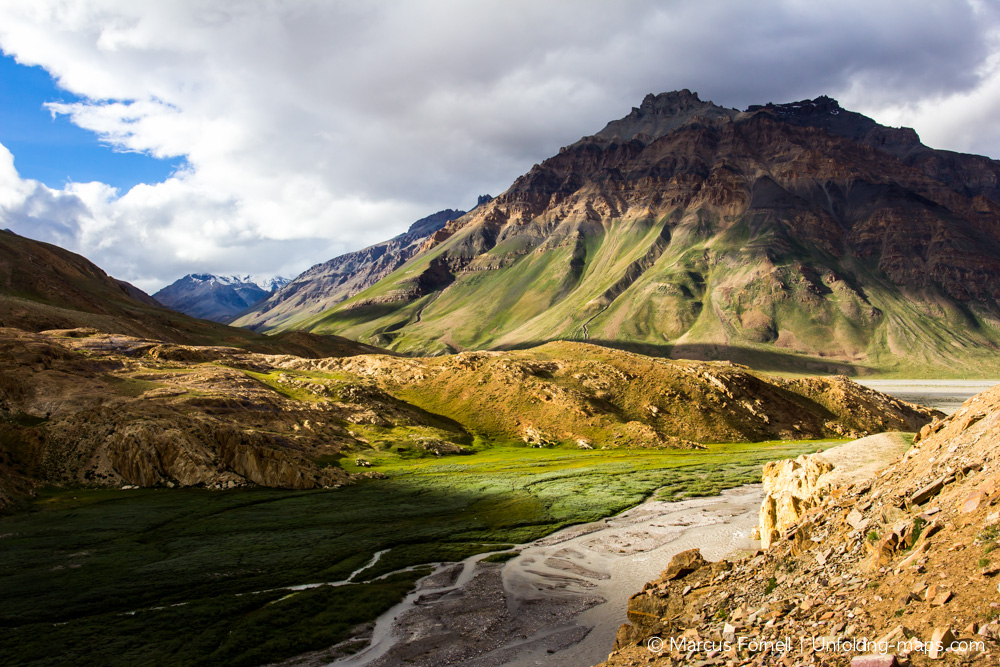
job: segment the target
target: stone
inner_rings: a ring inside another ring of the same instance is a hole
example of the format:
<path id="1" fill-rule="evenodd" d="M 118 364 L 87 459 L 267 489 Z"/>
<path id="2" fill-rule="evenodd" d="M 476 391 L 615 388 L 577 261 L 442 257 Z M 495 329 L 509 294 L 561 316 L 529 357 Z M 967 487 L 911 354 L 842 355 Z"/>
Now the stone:
<path id="1" fill-rule="evenodd" d="M 695 548 L 681 552 L 673 556 L 666 569 L 661 573 L 660 578 L 663 580 L 673 580 L 682 578 L 702 567 L 709 565 L 704 559 L 699 549 Z"/>
<path id="2" fill-rule="evenodd" d="M 898 625 L 877 640 L 878 645 L 884 644 L 893 645 L 907 640 L 913 637 L 915 633 L 910 629 L 903 625 Z"/>
<path id="3" fill-rule="evenodd" d="M 927 655 L 930 659 L 939 659 L 943 657 L 946 650 L 956 639 L 951 629 L 947 627 L 939 627 L 934 629 L 929 644 Z"/>
<path id="4" fill-rule="evenodd" d="M 731 625 L 730 623 L 726 623 L 723 628 L 722 636 L 724 641 L 731 643 L 731 644 L 736 642 L 736 630 L 735 626 Z"/>
<path id="5" fill-rule="evenodd" d="M 899 664 L 895 654 L 868 654 L 868 655 L 854 656 L 851 660 L 850 667 L 895 667 Z"/>
<path id="6" fill-rule="evenodd" d="M 888 564 L 894 557 L 900 542 L 899 537 L 896 533 L 890 532 L 884 536 L 875 544 L 868 543 L 872 553 L 872 558 L 869 566 L 873 569 Z"/>
<path id="7" fill-rule="evenodd" d="M 952 592 L 946 590 L 939 592 L 936 596 L 931 599 L 931 606 L 942 606 L 946 604 L 952 597 Z"/>
<path id="8" fill-rule="evenodd" d="M 969 493 L 960 503 L 959 511 L 962 513 L 970 513 L 976 511 L 987 497 L 983 491 L 979 490 L 976 490 Z"/>
<path id="9" fill-rule="evenodd" d="M 991 623 L 982 625 L 976 633 L 980 636 L 995 640 L 1000 639 L 1000 623 L 993 621 Z"/>
<path id="10" fill-rule="evenodd" d="M 850 512 L 846 518 L 847 523 L 855 529 L 859 529 L 860 524 L 864 521 L 864 515 L 859 511 L 855 508 Z"/>
<path id="11" fill-rule="evenodd" d="M 947 477 L 940 477 L 912 494 L 909 499 L 910 504 L 915 505 L 920 505 L 928 501 L 940 493 L 946 483 Z"/>

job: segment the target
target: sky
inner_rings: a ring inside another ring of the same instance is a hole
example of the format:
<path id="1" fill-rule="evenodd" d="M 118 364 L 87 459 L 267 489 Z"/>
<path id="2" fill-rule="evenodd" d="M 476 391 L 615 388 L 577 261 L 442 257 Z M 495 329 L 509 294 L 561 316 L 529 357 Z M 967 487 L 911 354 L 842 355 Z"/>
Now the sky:
<path id="1" fill-rule="evenodd" d="M 471 209 L 479 194 L 498 194 L 537 163 L 636 107 L 646 94 L 687 88 L 727 108 L 827 96 L 886 125 L 914 127 L 928 146 L 1000 157 L 1000 10 L 992 0 L 697 0 L 193 0 L 0 0 L 0 227 L 81 253 L 110 273 L 152 293 L 187 273 L 295 275 L 316 263 L 391 237 L 419 218 L 445 208 Z"/>

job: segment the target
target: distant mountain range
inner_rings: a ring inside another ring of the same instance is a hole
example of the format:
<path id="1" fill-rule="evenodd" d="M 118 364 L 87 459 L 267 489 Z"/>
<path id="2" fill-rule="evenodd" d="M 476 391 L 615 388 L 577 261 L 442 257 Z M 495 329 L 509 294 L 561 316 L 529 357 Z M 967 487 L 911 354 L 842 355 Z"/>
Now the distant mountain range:
<path id="1" fill-rule="evenodd" d="M 676 357 L 725 358 L 778 369 L 959 373 L 1000 369 L 1000 163 L 988 158 L 927 148 L 912 129 L 884 127 L 826 97 L 789 104 L 770 104 L 741 111 L 720 107 L 686 90 L 647 96 L 638 109 L 535 166 L 498 197 L 433 231 L 405 263 L 362 291 L 319 313 L 316 309 L 344 296 L 336 290 L 377 258 L 362 253 L 330 270 L 329 302 L 316 289 L 307 305 L 287 298 L 277 304 L 281 314 L 242 318 L 238 321 L 266 331 L 297 329 L 334 333 L 405 352 L 431 354 L 471 349 L 522 347 L 559 339 L 583 340 Z M 265 303 L 269 303 L 307 277 L 306 273 Z"/>
<path id="2" fill-rule="evenodd" d="M 249 275 L 239 276 L 221 276 L 209 274 L 189 274 L 157 292 L 153 296 L 159 303 L 190 316 L 222 323 L 229 323 L 239 314 L 264 300 L 290 281 L 284 277 L 266 277 Z"/>
<path id="3" fill-rule="evenodd" d="M 286 321 L 293 319 L 297 321 L 330 308 L 377 282 L 401 266 L 418 252 L 429 237 L 447 223 L 464 215 L 466 211 L 446 209 L 414 222 L 407 231 L 387 241 L 353 252 L 342 255 L 312 267 L 278 290 L 271 294 L 234 320 L 233 324 L 257 330 L 271 330 L 281 328 Z M 480 196 L 480 204 L 490 201 L 490 196 Z"/>

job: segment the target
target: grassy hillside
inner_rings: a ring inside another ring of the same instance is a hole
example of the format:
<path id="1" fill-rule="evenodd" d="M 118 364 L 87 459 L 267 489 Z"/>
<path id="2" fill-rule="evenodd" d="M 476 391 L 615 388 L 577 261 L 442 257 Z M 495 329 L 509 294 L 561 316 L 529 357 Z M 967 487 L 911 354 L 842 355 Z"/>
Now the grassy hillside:
<path id="1" fill-rule="evenodd" d="M 1000 235 L 1000 193 L 993 186 L 1000 163 L 956 154 L 943 163 L 911 133 L 891 131 L 828 100 L 737 112 L 710 105 L 684 92 L 647 98 L 642 107 L 598 135 L 582 139 L 523 175 L 501 196 L 439 230 L 412 260 L 368 289 L 325 312 L 284 320 L 279 329 L 334 333 L 409 354 L 441 354 L 469 350 L 521 348 L 556 340 L 586 341 L 675 358 L 727 359 L 781 372 L 841 372 L 890 375 L 992 377 L 1000 376 Z"/>

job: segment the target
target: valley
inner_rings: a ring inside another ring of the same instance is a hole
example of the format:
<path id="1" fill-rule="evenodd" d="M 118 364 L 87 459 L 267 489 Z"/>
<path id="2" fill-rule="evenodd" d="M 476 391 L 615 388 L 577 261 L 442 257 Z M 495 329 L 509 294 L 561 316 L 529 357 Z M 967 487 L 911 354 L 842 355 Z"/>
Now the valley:
<path id="1" fill-rule="evenodd" d="M 714 637 L 735 632 L 810 627 L 841 633 L 884 626 L 890 617 L 943 624 L 938 587 L 920 587 L 933 562 L 912 560 L 926 552 L 956 572 L 991 578 L 1000 484 L 992 472 L 1000 321 L 994 277 L 1000 267 L 998 162 L 924 147 L 912 130 L 882 126 L 828 98 L 728 110 L 685 90 L 648 96 L 631 113 L 536 165 L 496 198 L 484 194 L 472 210 L 443 209 L 387 241 L 316 264 L 291 281 L 196 273 L 157 293 L 180 313 L 70 251 L 0 231 L 0 661 L 5 664 L 184 665 L 590 665 L 607 657 L 615 667 L 659 660 L 643 647 L 652 636 Z M 788 657 L 710 655 L 704 665 L 797 664 Z M 864 587 L 883 587 L 871 613 L 836 599 Z M 999 602 L 976 606 L 974 625 L 997 629 Z M 890 571 L 912 586 L 900 609 Z M 845 587 L 822 598 L 834 568 Z M 944 489 L 951 506 L 920 508 Z M 955 534 L 950 547 L 926 539 L 939 531 Z M 978 560 L 951 553 L 985 545 Z M 671 655 L 662 664 L 687 664 L 692 656 Z M 675 556 L 681 570 L 659 572 Z"/>
<path id="2" fill-rule="evenodd" d="M 0 662 L 45 665 L 53 655 L 76 664 L 261 664 L 336 645 L 402 599 L 416 580 L 429 572 L 420 565 L 459 560 L 476 553 L 507 550 L 568 525 L 594 521 L 634 506 L 657 491 L 660 499 L 708 495 L 758 479 L 763 461 L 829 447 L 830 441 L 713 445 L 706 450 L 589 451 L 496 446 L 468 456 L 411 460 L 396 456 L 375 467 L 387 478 L 369 479 L 335 490 L 73 489 L 43 491 L 15 515 L 0 518 L 0 584 L 5 592 L 0 607 L 5 640 L 0 648 Z M 354 577 L 357 584 L 290 591 L 296 585 L 343 580 L 386 548 L 377 563 Z"/>

